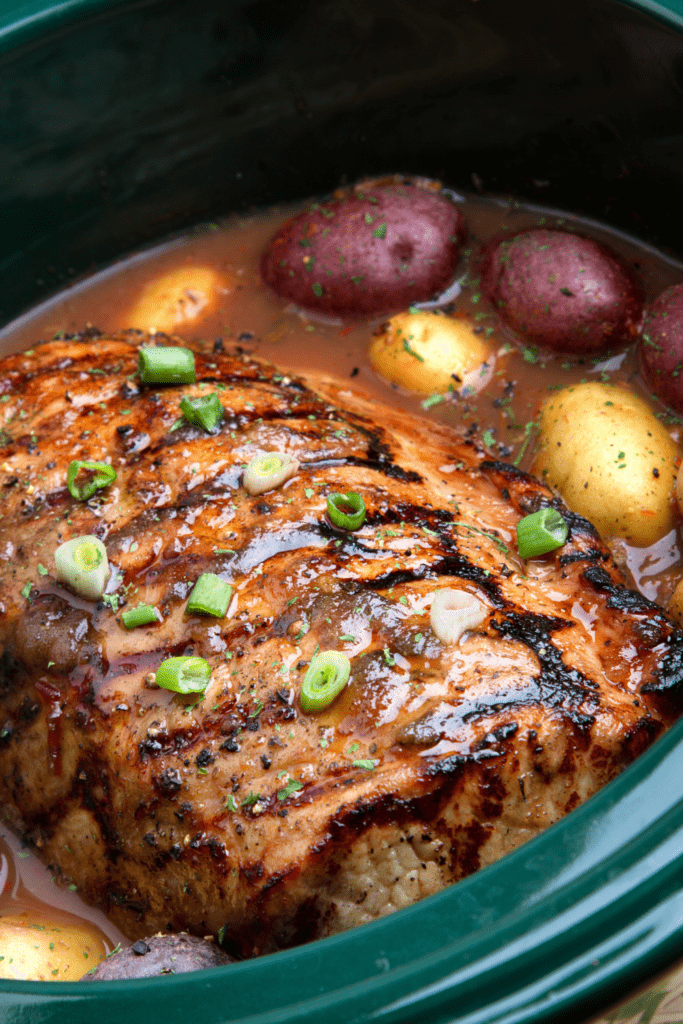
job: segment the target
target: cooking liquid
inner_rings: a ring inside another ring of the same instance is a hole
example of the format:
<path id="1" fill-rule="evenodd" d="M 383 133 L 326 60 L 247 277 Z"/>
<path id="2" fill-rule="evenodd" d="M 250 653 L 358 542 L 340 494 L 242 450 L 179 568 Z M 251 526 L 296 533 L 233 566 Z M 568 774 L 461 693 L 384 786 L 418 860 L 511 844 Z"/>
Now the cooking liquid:
<path id="1" fill-rule="evenodd" d="M 483 391 L 470 397 L 456 393 L 435 397 L 415 396 L 383 381 L 372 369 L 367 358 L 368 345 L 383 319 L 360 322 L 325 319 L 303 312 L 271 293 L 261 282 L 258 268 L 261 251 L 280 224 L 299 209 L 283 208 L 229 218 L 219 224 L 206 225 L 162 245 L 131 257 L 66 289 L 0 331 L 0 354 L 21 351 L 60 332 L 76 332 L 91 324 L 108 333 L 137 325 L 127 316 L 149 281 L 184 266 L 212 267 L 223 280 L 224 290 L 220 303 L 176 331 L 183 337 L 212 347 L 217 337 L 248 350 L 288 371 L 318 371 L 351 381 L 351 385 L 383 402 L 416 414 L 481 433 L 495 457 L 529 470 L 534 460 L 534 421 L 540 405 L 552 390 L 585 381 L 614 382 L 624 385 L 649 403 L 679 444 L 683 423 L 648 395 L 638 375 L 634 349 L 598 358 L 578 359 L 532 350 L 503 327 L 479 294 L 474 259 L 468 275 L 468 257 L 496 233 L 533 226 L 562 227 L 595 237 L 635 264 L 644 284 L 648 304 L 667 286 L 683 281 L 683 264 L 630 237 L 595 222 L 505 199 L 465 196 L 461 203 L 470 234 L 447 309 L 472 321 L 495 353 L 491 378 Z M 51 923 L 68 911 L 98 925 L 112 945 L 126 939 L 96 910 L 84 906 L 75 893 L 54 887 L 52 874 L 0 827 L 0 856 L 13 861 L 17 883 L 0 888 L 0 914 L 10 914 L 30 903 Z M 651 548 L 635 548 L 618 539 L 609 543 L 636 587 L 649 598 L 666 605 L 681 574 L 683 535 L 680 525 Z"/>

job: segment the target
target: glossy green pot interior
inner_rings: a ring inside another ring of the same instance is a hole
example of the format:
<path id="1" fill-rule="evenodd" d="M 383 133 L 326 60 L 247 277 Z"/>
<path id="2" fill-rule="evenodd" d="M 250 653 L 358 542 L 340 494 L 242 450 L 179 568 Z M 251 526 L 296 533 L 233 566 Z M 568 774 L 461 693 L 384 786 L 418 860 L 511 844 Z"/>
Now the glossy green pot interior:
<path id="1" fill-rule="evenodd" d="M 326 192 L 342 180 L 395 171 L 439 177 L 452 187 L 505 193 L 594 216 L 683 255 L 679 212 L 683 175 L 683 0 L 627 4 L 611 0 L 575 0 L 565 7 L 534 0 L 174 0 L 73 0 L 54 6 L 0 0 L 0 324 L 75 277 L 188 225 L 239 209 Z M 504 861 L 401 913 L 345 935 L 227 969 L 137 982 L 76 984 L 0 982 L 0 1018 L 3 1022 L 171 1024 L 175 1022 L 445 1024 L 582 1020 L 683 954 L 683 722 L 597 797 Z"/>

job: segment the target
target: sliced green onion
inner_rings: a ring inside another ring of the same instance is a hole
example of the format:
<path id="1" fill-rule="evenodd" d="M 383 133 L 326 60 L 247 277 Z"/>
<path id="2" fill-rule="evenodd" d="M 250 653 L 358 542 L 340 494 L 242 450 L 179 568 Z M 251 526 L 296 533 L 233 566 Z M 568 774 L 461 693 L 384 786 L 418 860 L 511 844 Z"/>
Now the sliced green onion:
<path id="1" fill-rule="evenodd" d="M 349 679 L 351 664 L 349 658 L 341 652 L 330 650 L 320 653 L 312 659 L 303 681 L 300 694 L 300 701 L 302 710 L 307 713 L 317 713 L 328 707 L 345 687 Z"/>
<path id="2" fill-rule="evenodd" d="M 75 460 L 70 462 L 67 471 L 67 486 L 71 496 L 77 500 L 86 501 L 94 495 L 96 491 L 109 485 L 117 478 L 116 471 L 105 462 Z M 93 475 L 80 486 L 76 483 L 78 475 L 82 470 Z"/>
<path id="3" fill-rule="evenodd" d="M 142 604 L 134 608 L 123 611 L 121 616 L 124 624 L 128 630 L 141 626 L 162 621 L 161 616 L 154 606 Z"/>
<path id="4" fill-rule="evenodd" d="M 456 644 L 466 631 L 478 627 L 486 618 L 488 613 L 484 605 L 473 595 L 465 591 L 452 588 L 442 588 L 434 594 L 430 611 L 430 623 L 433 631 L 442 642 L 448 645 Z"/>
<path id="5" fill-rule="evenodd" d="M 158 686 L 162 688 L 183 694 L 196 693 L 204 693 L 208 686 L 211 675 L 211 669 L 209 663 L 201 657 L 185 656 L 169 658 L 162 662 L 156 672 L 155 679 Z"/>
<path id="6" fill-rule="evenodd" d="M 190 595 L 186 608 L 187 614 L 201 614 L 222 618 L 226 615 L 232 595 L 233 590 L 232 586 L 213 573 L 205 573 L 200 575 Z"/>
<path id="7" fill-rule="evenodd" d="M 109 575 L 109 565 L 105 547 L 96 536 L 87 535 L 74 538 L 60 545 L 55 552 L 56 577 L 59 582 L 68 584 L 77 594 L 88 600 L 95 601 L 102 598 Z"/>
<path id="8" fill-rule="evenodd" d="M 347 492 L 346 494 L 334 493 L 327 497 L 327 510 L 329 518 L 333 525 L 339 528 L 351 531 L 359 529 L 364 523 L 366 516 L 366 506 L 363 498 L 358 492 Z"/>
<path id="9" fill-rule="evenodd" d="M 193 398 L 186 396 L 181 400 L 180 407 L 185 418 L 191 423 L 201 427 L 209 433 L 214 432 L 224 415 L 224 410 L 217 392 L 213 391 L 210 395 Z"/>
<path id="10" fill-rule="evenodd" d="M 275 451 L 265 453 L 257 456 L 249 463 L 244 473 L 243 486 L 251 495 L 257 495 L 276 488 L 280 486 L 295 475 L 299 468 L 299 461 L 286 453 Z"/>
<path id="11" fill-rule="evenodd" d="M 188 384 L 195 383 L 195 362 L 194 353 L 189 349 L 181 347 L 155 346 L 146 346 L 139 349 L 138 365 L 140 378 L 143 384 Z"/>
<path id="12" fill-rule="evenodd" d="M 547 553 L 564 545 L 568 535 L 568 525 L 559 512 L 552 508 L 545 508 L 526 516 L 517 525 L 517 535 L 518 551 L 521 558 L 528 559 Z"/>

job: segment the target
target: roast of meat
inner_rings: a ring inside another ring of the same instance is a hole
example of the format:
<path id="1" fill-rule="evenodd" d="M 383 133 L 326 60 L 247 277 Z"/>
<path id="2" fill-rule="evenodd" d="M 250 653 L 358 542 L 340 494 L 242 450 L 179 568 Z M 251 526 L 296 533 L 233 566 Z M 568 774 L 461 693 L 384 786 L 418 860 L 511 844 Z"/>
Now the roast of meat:
<path id="1" fill-rule="evenodd" d="M 0 797 L 6 819 L 59 875 L 107 913 L 131 940 L 166 929 L 218 936 L 230 951 L 248 956 L 329 934 L 396 910 L 499 858 L 566 814 L 622 770 L 675 718 L 680 702 L 683 639 L 660 609 L 627 588 L 592 526 L 564 510 L 571 532 L 564 548 L 525 563 L 517 555 L 514 529 L 521 516 L 551 503 L 562 507 L 541 484 L 509 465 L 492 461 L 479 441 L 358 397 L 339 382 L 283 374 L 247 355 L 198 346 L 196 386 L 142 387 L 136 375 L 140 333 L 105 338 L 92 333 L 51 341 L 0 363 L 2 518 L 0 522 Z M 103 539 L 113 570 L 105 601 L 94 605 L 55 582 L 53 554 L 60 542 L 87 533 Z M 329 709 L 316 715 L 302 713 L 297 694 L 316 650 L 345 650 L 352 662 L 351 682 Z M 441 587 L 457 587 L 477 596 L 487 609 L 485 622 L 447 647 L 430 629 L 430 598 Z M 212 679 L 203 700 L 154 688 L 154 672 L 165 656 L 202 655 L 212 666 Z M 244 467 L 257 452 L 282 450 L 301 460 L 298 474 L 281 488 L 253 497 L 240 486 Z M 234 599 L 225 619 L 186 615 L 187 595 L 201 572 L 214 572 L 234 584 Z M 72 498 L 66 486 L 67 465 L 74 459 L 110 460 L 118 479 L 85 504 Z M 356 533 L 334 528 L 326 517 L 326 494 L 351 491 L 363 494 L 369 517 Z M 181 418 L 180 399 L 217 391 L 227 416 L 213 436 Z M 163 622 L 128 631 L 120 611 L 143 602 L 158 607 Z"/>

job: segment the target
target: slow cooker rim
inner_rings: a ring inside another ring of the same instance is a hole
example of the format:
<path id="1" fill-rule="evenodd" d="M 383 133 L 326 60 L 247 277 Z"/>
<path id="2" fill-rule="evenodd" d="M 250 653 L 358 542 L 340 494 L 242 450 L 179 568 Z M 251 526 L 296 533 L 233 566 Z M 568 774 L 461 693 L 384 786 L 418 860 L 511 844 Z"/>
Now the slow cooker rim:
<path id="1" fill-rule="evenodd" d="M 429 1021 L 493 1022 L 527 1024 L 577 1008 L 602 1005 L 670 963 L 683 948 L 683 926 L 670 923 L 683 920 L 683 852 L 677 858 L 669 852 L 678 845 L 683 850 L 683 802 L 664 790 L 635 830 L 644 789 L 651 789 L 660 773 L 679 779 L 683 766 L 683 720 L 621 776 L 562 821 L 508 857 L 451 888 L 402 912 L 400 917 L 385 918 L 356 931 L 232 967 L 197 974 L 117 983 L 60 983 L 0 981 L 0 1011 L 31 1009 L 31 1020 L 40 1020 L 46 1002 L 52 1011 L 68 1012 L 73 1022 L 116 999 L 118 1016 L 123 1011 L 119 996 L 126 996 L 131 1023 L 150 1009 L 166 1006 L 168 1022 L 196 1007 L 196 990 L 204 987 L 217 1014 L 236 988 L 250 989 L 249 979 L 266 972 L 280 992 L 289 977 L 289 1005 L 246 1012 L 230 1020 L 263 1024 L 285 1018 L 293 1024 L 321 1019 L 355 1021 L 408 1022 L 430 1012 Z M 427 930 L 435 917 L 444 921 L 469 901 L 483 906 L 482 894 L 488 890 L 490 898 L 519 890 L 519 903 L 495 917 L 496 904 L 491 905 L 492 923 L 502 942 L 491 949 L 491 934 L 483 926 L 443 945 L 421 946 L 418 956 L 394 967 L 383 951 L 390 933 Z M 45 7 L 37 0 L 21 4 L 3 4 L 0 14 L 0 51 L 20 45 L 41 25 L 41 31 L 55 31 L 78 18 L 94 16 L 101 10 L 100 0 L 73 0 Z M 524 869 L 534 859 L 544 861 L 550 846 L 565 848 L 599 830 L 609 814 L 623 816 L 624 826 L 586 865 L 579 879 L 540 872 L 537 887 L 523 889 Z M 515 942 L 521 955 L 533 951 L 550 965 L 524 987 L 514 989 L 514 1007 L 504 993 L 491 1004 L 485 978 L 504 969 L 513 979 Z M 354 964 L 355 976 L 339 973 L 336 986 L 320 994 L 301 995 L 301 961 L 323 960 L 334 977 L 334 962 L 345 957 Z M 616 0 L 683 32 L 683 0 Z M 550 968 L 554 956 L 587 938 L 598 924 L 596 917 L 613 923 L 602 939 L 565 964 L 564 977 Z M 548 922 L 538 920 L 546 910 L 557 921 L 556 909 L 563 901 L 572 926 L 553 942 Z M 478 985 L 487 990 L 462 1018 L 452 1002 Z M 621 925 L 619 907 L 642 907 L 641 916 Z M 599 892 L 617 891 L 621 883 L 621 901 L 591 903 Z M 201 1013 L 206 1024 L 223 1019 L 207 1006 Z M 375 976 L 361 976 L 374 962 Z M 377 957 L 367 956 L 374 942 L 378 948 Z M 601 885 L 584 882 L 588 874 Z"/>

